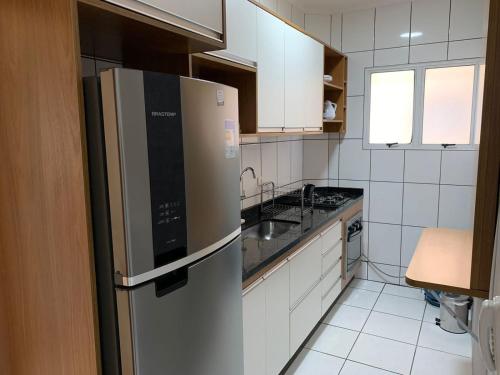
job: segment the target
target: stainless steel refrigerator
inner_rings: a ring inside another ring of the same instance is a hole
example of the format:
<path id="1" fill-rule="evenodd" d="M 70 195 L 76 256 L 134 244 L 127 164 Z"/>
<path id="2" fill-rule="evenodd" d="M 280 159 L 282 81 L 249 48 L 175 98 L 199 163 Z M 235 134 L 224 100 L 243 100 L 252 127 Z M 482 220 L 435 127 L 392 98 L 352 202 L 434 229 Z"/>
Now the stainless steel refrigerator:
<path id="1" fill-rule="evenodd" d="M 102 360 L 104 374 L 169 375 L 243 375 L 241 274 L 242 270 L 240 236 L 238 95 L 236 89 L 215 83 L 171 75 L 127 69 L 112 69 L 101 73 L 100 78 L 84 80 L 89 163 Z"/>

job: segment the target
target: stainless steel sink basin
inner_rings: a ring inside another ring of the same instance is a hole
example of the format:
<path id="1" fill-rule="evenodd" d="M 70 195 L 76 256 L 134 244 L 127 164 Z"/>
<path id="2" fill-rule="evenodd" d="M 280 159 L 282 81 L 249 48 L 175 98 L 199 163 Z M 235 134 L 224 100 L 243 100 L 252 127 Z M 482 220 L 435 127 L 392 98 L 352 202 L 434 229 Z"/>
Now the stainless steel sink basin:
<path id="1" fill-rule="evenodd" d="M 299 224 L 298 222 L 277 220 L 264 220 L 253 226 L 247 229 L 243 233 L 243 238 L 250 238 L 267 241 L 276 238 L 285 233 Z"/>

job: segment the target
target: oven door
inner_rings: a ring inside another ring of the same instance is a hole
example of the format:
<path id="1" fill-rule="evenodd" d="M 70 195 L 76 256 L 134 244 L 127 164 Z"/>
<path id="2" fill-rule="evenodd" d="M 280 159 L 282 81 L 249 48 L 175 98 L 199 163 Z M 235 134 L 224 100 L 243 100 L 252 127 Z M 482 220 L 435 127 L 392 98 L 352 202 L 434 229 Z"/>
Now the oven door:
<path id="1" fill-rule="evenodd" d="M 346 273 L 348 278 L 351 276 L 361 259 L 362 249 L 363 223 L 362 222 L 361 216 L 356 215 L 356 217 L 352 219 L 348 222 L 347 231 L 347 248 L 345 260 L 345 265 Z"/>

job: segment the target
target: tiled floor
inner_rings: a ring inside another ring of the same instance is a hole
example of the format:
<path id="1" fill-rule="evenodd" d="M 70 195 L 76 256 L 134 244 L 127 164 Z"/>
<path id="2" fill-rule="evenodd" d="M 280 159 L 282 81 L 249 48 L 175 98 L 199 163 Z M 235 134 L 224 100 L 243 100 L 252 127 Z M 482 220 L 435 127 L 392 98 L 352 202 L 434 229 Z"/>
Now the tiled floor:
<path id="1" fill-rule="evenodd" d="M 427 304 L 421 290 L 412 288 L 356 279 L 350 285 L 316 331 L 287 371 L 286 375 L 381 375 L 385 374 L 440 375 L 468 375 L 472 374 L 471 363 L 471 340 L 468 334 L 457 335 L 445 332 L 433 323 L 440 310 Z"/>

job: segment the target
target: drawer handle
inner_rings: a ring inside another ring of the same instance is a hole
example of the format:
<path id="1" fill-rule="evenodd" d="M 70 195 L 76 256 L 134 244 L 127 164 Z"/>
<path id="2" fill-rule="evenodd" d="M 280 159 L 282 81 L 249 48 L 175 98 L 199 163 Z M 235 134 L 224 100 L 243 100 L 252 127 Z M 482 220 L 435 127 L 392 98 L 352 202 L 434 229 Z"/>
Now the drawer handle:
<path id="1" fill-rule="evenodd" d="M 340 281 L 341 281 L 342 277 L 340 276 L 336 282 L 328 289 L 324 295 L 322 295 L 322 300 L 326 298 L 331 291 L 335 288 Z"/>
<path id="2" fill-rule="evenodd" d="M 290 309 L 290 312 L 294 310 L 311 292 L 316 286 L 318 286 L 321 281 L 321 277 L 320 279 L 316 280 L 314 284 L 295 302 Z"/>
<path id="3" fill-rule="evenodd" d="M 341 223 L 341 220 L 338 221 L 334 224 L 320 233 L 322 235 L 320 236 L 324 236 L 327 233 L 332 230 L 336 227 Z"/>
<path id="4" fill-rule="evenodd" d="M 258 279 L 246 288 L 243 291 L 242 295 L 244 296 L 261 284 L 264 280 L 262 277 Z"/>
<path id="5" fill-rule="evenodd" d="M 282 267 L 288 262 L 288 259 L 285 259 L 279 263 L 274 267 L 270 270 L 264 274 L 263 279 L 267 279 L 268 278 L 274 273 Z"/>
<path id="6" fill-rule="evenodd" d="M 289 261 L 301 253 L 307 248 L 314 242 L 319 239 L 320 235 L 318 235 L 316 236 L 304 245 L 298 250 L 287 258 Z"/>
<path id="7" fill-rule="evenodd" d="M 326 256 L 331 252 L 342 242 L 342 238 L 340 238 L 337 242 L 326 251 L 323 255 L 324 258 Z"/>
<path id="8" fill-rule="evenodd" d="M 322 279 L 326 277 L 329 273 L 333 271 L 333 270 L 341 261 L 342 257 L 341 256 L 338 260 L 325 271 L 322 276 Z"/>

